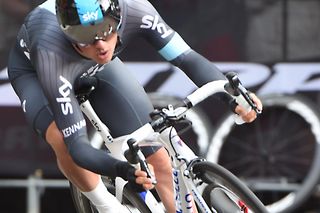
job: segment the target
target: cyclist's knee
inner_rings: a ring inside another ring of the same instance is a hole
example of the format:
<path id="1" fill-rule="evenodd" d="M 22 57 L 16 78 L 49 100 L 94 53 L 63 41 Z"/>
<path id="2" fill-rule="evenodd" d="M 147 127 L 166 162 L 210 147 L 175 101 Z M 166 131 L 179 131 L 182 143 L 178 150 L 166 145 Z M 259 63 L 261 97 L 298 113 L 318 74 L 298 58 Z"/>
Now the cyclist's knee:
<path id="1" fill-rule="evenodd" d="M 65 147 L 65 146 L 62 133 L 60 131 L 56 125 L 55 121 L 54 123 L 53 121 L 48 127 L 46 131 L 45 138 L 46 140 L 52 148 L 56 151 L 58 151 L 60 149 Z"/>
<path id="2" fill-rule="evenodd" d="M 162 147 L 153 154 L 148 157 L 147 160 L 148 162 L 154 166 L 154 169 L 157 174 L 157 172 L 164 173 L 171 173 L 172 169 L 171 167 L 170 160 L 169 156 L 166 150 Z"/>

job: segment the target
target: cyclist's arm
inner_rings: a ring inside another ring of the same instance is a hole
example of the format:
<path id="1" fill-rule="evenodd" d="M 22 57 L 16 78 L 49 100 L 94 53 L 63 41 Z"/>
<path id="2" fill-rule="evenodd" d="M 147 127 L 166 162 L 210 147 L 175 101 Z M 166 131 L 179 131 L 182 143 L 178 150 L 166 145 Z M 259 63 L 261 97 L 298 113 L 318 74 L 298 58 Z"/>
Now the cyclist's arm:
<path id="1" fill-rule="evenodd" d="M 132 20 L 129 26 L 125 26 L 128 20 L 124 20 L 124 25 L 123 40 L 125 44 L 134 35 L 144 37 L 158 52 L 163 58 L 179 68 L 199 87 L 211 81 L 225 79 L 224 75 L 220 71 L 217 67 L 204 57 L 196 52 L 182 39 L 180 35 L 165 22 L 155 8 L 151 4 L 151 3 L 145 0 L 141 0 L 137 1 L 128 1 L 127 15 L 137 17 L 133 25 Z M 195 37 L 197 32 L 195 28 Z M 136 26 L 134 28 L 130 26 Z"/>
<path id="2" fill-rule="evenodd" d="M 131 165 L 126 162 L 120 161 L 111 156 L 104 151 L 93 148 L 89 143 L 86 126 L 86 122 L 84 118 L 80 107 L 74 93 L 73 83 L 78 74 L 83 66 L 88 66 L 87 64 L 77 62 L 77 60 L 73 61 L 67 58 L 66 55 L 62 56 L 45 48 L 38 48 L 37 50 L 33 49 L 31 55 L 35 58 L 31 58 L 38 74 L 39 79 L 48 100 L 54 116 L 54 120 L 62 134 L 68 150 L 73 160 L 80 166 L 93 172 L 103 175 L 114 177 L 119 176 L 127 180 L 129 176 L 134 176 L 135 170 Z"/>
<path id="3" fill-rule="evenodd" d="M 201 55 L 195 51 L 184 41 L 180 35 L 176 32 L 168 25 L 164 21 L 156 11 L 154 8 L 153 15 L 147 15 L 141 17 L 157 17 L 157 21 L 164 30 L 159 32 L 157 29 L 147 28 L 148 24 L 141 24 L 145 27 L 141 31 L 142 34 L 146 39 L 158 52 L 163 58 L 172 64 L 178 67 L 199 87 L 207 83 L 212 81 L 226 79 L 220 70 L 211 62 Z M 220 100 L 228 104 L 234 100 L 228 95 L 224 93 L 216 95 Z M 234 112 L 234 104 L 232 109 Z"/>
<path id="4" fill-rule="evenodd" d="M 181 36 L 168 25 L 165 22 L 154 8 L 149 5 L 148 15 L 142 15 L 142 25 L 140 25 L 141 31 L 144 36 L 165 59 L 174 65 L 178 67 L 199 87 L 211 81 L 222 80 L 226 79 L 220 70 L 211 62 L 195 51 L 183 40 Z M 255 119 L 255 112 L 252 112 L 248 115 L 242 111 L 246 110 L 236 105 L 232 97 L 226 93 L 222 93 L 215 96 L 224 102 L 230 105 L 232 110 L 242 116 L 249 117 L 244 119 L 247 121 L 252 121 L 253 116 Z M 259 99 L 257 99 L 258 103 Z"/>

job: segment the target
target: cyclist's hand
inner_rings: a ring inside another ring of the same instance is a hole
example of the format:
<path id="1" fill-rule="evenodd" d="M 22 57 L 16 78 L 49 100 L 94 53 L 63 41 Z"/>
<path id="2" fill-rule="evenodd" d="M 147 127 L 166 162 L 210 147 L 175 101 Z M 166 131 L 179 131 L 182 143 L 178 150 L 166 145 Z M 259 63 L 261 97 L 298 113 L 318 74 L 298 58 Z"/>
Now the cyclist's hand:
<path id="1" fill-rule="evenodd" d="M 239 105 L 237 105 L 236 109 L 235 107 L 235 112 L 239 115 L 241 116 L 242 120 L 248 123 L 249 123 L 255 120 L 257 116 L 256 112 L 253 110 L 249 110 L 251 111 L 247 112 L 246 109 Z M 262 111 L 262 103 L 260 99 L 253 93 L 250 93 L 250 96 L 256 105 L 259 110 Z"/>
<path id="2" fill-rule="evenodd" d="M 147 189 L 151 189 L 154 187 L 150 178 L 147 177 L 147 173 L 138 169 L 134 168 L 133 166 L 126 162 L 123 162 L 119 161 L 116 165 L 117 172 L 118 176 L 128 181 L 130 187 L 135 191 L 139 192 L 143 191 Z M 152 173 L 154 172 L 152 165 L 148 164 Z"/>
<path id="3" fill-rule="evenodd" d="M 147 177 L 147 173 L 145 171 L 137 170 L 135 172 L 136 180 L 135 180 L 137 184 L 142 185 L 144 189 L 149 190 L 154 188 L 154 184 L 152 184 L 152 180 L 151 179 Z M 149 168 L 154 175 L 154 171 L 152 165 L 148 164 Z"/>

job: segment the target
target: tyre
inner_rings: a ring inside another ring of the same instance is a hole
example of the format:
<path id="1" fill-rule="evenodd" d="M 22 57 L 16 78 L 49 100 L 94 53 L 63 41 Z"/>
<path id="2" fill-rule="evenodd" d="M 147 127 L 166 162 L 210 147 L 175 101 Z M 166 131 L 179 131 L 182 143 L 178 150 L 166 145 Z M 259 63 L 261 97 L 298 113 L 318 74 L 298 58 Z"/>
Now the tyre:
<path id="1" fill-rule="evenodd" d="M 208 161 L 216 162 L 229 170 L 238 177 L 244 180 L 260 199 L 267 207 L 269 211 L 274 213 L 281 212 L 294 212 L 311 196 L 319 180 L 320 172 L 320 134 L 319 136 L 320 122 L 318 112 L 311 102 L 305 98 L 296 95 L 292 96 L 286 95 L 269 95 L 261 98 L 264 105 L 263 113 L 252 123 L 241 125 L 235 125 L 233 120 L 232 115 L 228 115 L 218 126 L 211 140 L 206 157 Z"/>
<path id="2" fill-rule="evenodd" d="M 127 209 L 131 212 L 151 213 L 150 209 L 149 209 L 141 198 L 139 194 L 135 192 L 130 188 L 128 187 L 124 187 L 123 194 L 123 200 L 122 204 L 127 207 Z M 70 187 L 71 195 L 75 208 L 78 213 L 98 213 L 98 212 L 94 206 L 81 192 L 78 188 L 71 183 L 70 182 Z M 114 194 L 115 193 L 115 189 L 113 184 L 111 180 L 108 178 L 102 177 L 104 183 L 107 187 L 110 193 Z"/>
<path id="3" fill-rule="evenodd" d="M 227 213 L 250 212 L 263 213 L 267 211 L 263 204 L 247 186 L 233 174 L 221 166 L 217 164 L 210 162 L 205 161 L 203 162 L 197 162 L 193 167 L 193 171 L 207 184 L 203 191 L 203 197 L 206 203 L 211 207 L 218 212 Z"/>

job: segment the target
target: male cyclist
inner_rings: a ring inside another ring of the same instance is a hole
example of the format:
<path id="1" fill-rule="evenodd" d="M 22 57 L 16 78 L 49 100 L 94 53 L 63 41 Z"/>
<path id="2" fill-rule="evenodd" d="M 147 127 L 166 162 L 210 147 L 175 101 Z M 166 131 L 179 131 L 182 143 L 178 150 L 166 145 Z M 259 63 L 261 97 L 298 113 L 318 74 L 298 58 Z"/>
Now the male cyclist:
<path id="1" fill-rule="evenodd" d="M 97 207 L 100 212 L 123 212 L 112 198 L 108 199 L 108 192 L 102 183 L 99 175 L 114 176 L 119 176 L 129 181 L 132 186 L 141 185 L 147 189 L 153 188 L 151 182 L 142 171 L 136 170 L 128 163 L 116 160 L 101 150 L 94 149 L 89 145 L 85 121 L 75 95 L 75 91 L 79 86 L 79 76 L 83 79 L 93 75 L 97 84 L 96 88 L 89 98 L 97 113 L 110 129 L 112 136 L 117 137 L 127 134 L 149 121 L 149 113 L 154 109 L 143 88 L 134 78 L 123 63 L 117 56 L 132 41 L 138 36 L 145 38 L 165 59 L 180 68 L 199 86 L 208 82 L 225 78 L 218 69 L 207 60 L 190 48 L 178 34 L 164 22 L 153 6 L 146 0 L 55 0 L 49 0 L 30 13 L 26 18 L 18 34 L 16 43 L 11 52 L 8 67 L 8 72 L 12 85 L 20 99 L 27 119 L 37 133 L 45 139 L 52 147 L 56 155 L 59 168 L 67 178 L 81 190 Z M 175 212 L 170 161 L 164 147 L 149 147 L 144 150 L 148 161 L 153 167 L 158 183 L 155 187 L 168 212 Z M 254 111 L 246 112 L 241 106 L 235 106 L 235 110 L 247 123 L 252 121 L 257 117 Z M 253 95 L 255 101 L 261 110 L 261 102 Z M 226 95 L 222 99 L 229 103 L 230 97 Z"/>

